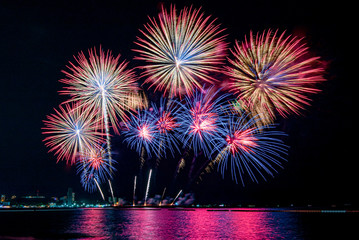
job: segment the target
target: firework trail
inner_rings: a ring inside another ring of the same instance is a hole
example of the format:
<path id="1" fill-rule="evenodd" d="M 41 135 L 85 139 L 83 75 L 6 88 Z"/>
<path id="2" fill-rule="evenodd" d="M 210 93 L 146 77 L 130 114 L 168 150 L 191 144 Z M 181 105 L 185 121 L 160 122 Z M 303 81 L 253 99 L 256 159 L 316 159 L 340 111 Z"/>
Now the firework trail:
<path id="1" fill-rule="evenodd" d="M 287 155 L 287 146 L 279 139 L 275 137 L 285 136 L 284 132 L 273 130 L 274 126 L 273 125 L 259 126 L 255 122 L 261 120 L 257 117 L 249 117 L 247 113 L 240 116 L 231 115 L 228 118 L 221 122 L 220 135 L 214 140 L 215 150 L 218 153 L 215 159 L 219 164 L 218 166 L 223 176 L 229 162 L 232 176 L 238 184 L 237 177 L 237 171 L 243 186 L 244 184 L 243 174 L 248 174 L 252 181 L 258 182 L 254 172 L 257 173 L 266 180 L 263 172 L 273 177 L 273 172 L 277 172 L 274 167 L 281 167 L 281 160 L 285 161 L 282 155 Z"/>
<path id="2" fill-rule="evenodd" d="M 163 201 L 166 190 L 166 187 L 165 187 L 162 194 L 161 199 L 159 203 L 159 206 L 162 206 L 162 201 Z"/>
<path id="3" fill-rule="evenodd" d="M 112 185 L 110 179 L 108 179 L 108 181 L 109 185 L 112 198 L 112 201 L 114 205 L 115 203 L 114 193 L 113 190 Z M 109 163 L 112 164 L 112 161 Z"/>
<path id="4" fill-rule="evenodd" d="M 146 190 L 145 197 L 144 206 L 146 206 L 146 202 L 148 197 L 148 195 L 150 184 L 151 177 L 152 171 L 152 169 L 150 169 L 148 180 Z"/>
<path id="5" fill-rule="evenodd" d="M 103 141 L 103 134 L 97 130 L 102 127 L 94 113 L 86 110 L 76 104 L 64 104 L 64 108 L 60 105 L 58 110 L 54 109 L 56 114 L 47 115 L 47 120 L 43 120 L 45 127 L 42 128 L 44 135 L 50 135 L 43 140 L 46 146 L 50 148 L 49 153 L 54 151 L 58 161 L 62 160 L 66 160 L 67 163 L 74 164 L 78 153 L 83 148 L 88 148 L 95 144 L 101 144 Z"/>
<path id="6" fill-rule="evenodd" d="M 97 180 L 96 179 L 95 177 L 94 179 L 93 179 L 97 186 L 99 190 L 103 200 L 105 201 L 104 195 Z"/>
<path id="7" fill-rule="evenodd" d="M 201 81 L 209 83 L 213 83 L 215 80 L 209 73 L 219 71 L 225 57 L 225 53 L 227 45 L 224 40 L 223 30 L 214 20 L 210 20 L 210 16 L 206 17 L 200 11 L 200 9 L 185 8 L 177 14 L 175 6 L 171 6 L 169 13 L 163 6 L 162 11 L 157 18 L 149 18 L 150 22 L 144 25 L 145 31 L 140 30 L 143 36 L 137 38 L 137 44 L 140 49 L 134 49 L 140 55 L 134 58 L 145 61 L 147 65 L 140 67 L 145 70 L 143 75 L 147 77 L 144 83 L 151 83 L 150 87 L 155 86 L 155 91 L 159 90 L 169 94 L 170 98 L 183 95 L 183 94 L 192 95 L 195 89 L 202 89 Z"/>
<path id="8" fill-rule="evenodd" d="M 262 33 L 258 33 L 254 36 L 250 31 L 249 40 L 245 39 L 243 43 L 236 42 L 233 50 L 231 50 L 233 56 L 229 61 L 232 66 L 226 67 L 227 73 L 230 77 L 229 91 L 233 92 L 245 105 L 247 112 L 252 112 L 254 117 L 258 113 L 261 117 L 262 124 L 272 123 L 275 118 L 276 112 L 285 117 L 292 113 L 299 114 L 305 105 L 309 105 L 310 100 L 307 95 L 319 92 L 315 84 L 324 80 L 322 76 L 324 69 L 319 66 L 319 57 L 310 57 L 306 46 L 302 38 L 289 36 L 285 36 L 285 32 L 277 35 L 278 30 L 273 32 L 269 30 Z"/>
<path id="9" fill-rule="evenodd" d="M 135 206 L 135 198 L 136 194 L 135 196 L 136 190 L 137 176 L 135 176 L 134 181 L 133 197 L 133 206 Z"/>
<path id="10" fill-rule="evenodd" d="M 103 193 L 99 184 L 99 179 L 97 175 L 91 174 L 85 170 L 81 172 L 81 179 L 80 181 L 85 190 L 89 192 L 94 192 L 96 188 L 98 189 L 100 193 L 103 200 L 105 200 Z M 80 164 L 82 164 L 81 162 Z"/>
<path id="11" fill-rule="evenodd" d="M 171 204 L 172 205 L 173 205 L 179 196 L 182 192 L 182 190 L 180 190 L 176 196 Z"/>

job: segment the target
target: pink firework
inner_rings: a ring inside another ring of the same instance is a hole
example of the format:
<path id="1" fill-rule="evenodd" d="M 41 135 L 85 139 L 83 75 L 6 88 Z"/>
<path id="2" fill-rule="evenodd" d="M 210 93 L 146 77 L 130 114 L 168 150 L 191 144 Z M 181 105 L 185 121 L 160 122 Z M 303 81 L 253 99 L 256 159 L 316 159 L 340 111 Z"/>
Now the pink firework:
<path id="1" fill-rule="evenodd" d="M 167 112 L 163 111 L 161 116 L 159 117 L 157 122 L 156 124 L 160 134 L 166 134 L 171 131 L 172 131 L 177 127 L 180 125 L 176 123 L 175 119 L 170 112 Z"/>
<path id="2" fill-rule="evenodd" d="M 244 176 L 248 175 L 252 181 L 258 182 L 256 175 L 257 173 L 266 180 L 264 173 L 274 176 L 273 172 L 277 172 L 276 168 L 281 167 L 281 162 L 286 160 L 284 157 L 287 153 L 288 148 L 281 139 L 285 135 L 283 132 L 274 130 L 274 125 L 259 126 L 256 122 L 260 120 L 258 116 L 252 117 L 247 114 L 242 114 L 238 115 L 230 115 L 221 119 L 221 127 L 217 129 L 219 133 L 214 140 L 214 147 L 212 153 L 217 153 L 213 163 L 219 163 L 218 167 L 221 171 L 223 176 L 225 171 L 230 166 L 232 177 L 238 183 L 237 174 L 244 186 Z"/>
<path id="3" fill-rule="evenodd" d="M 252 148 L 254 148 L 258 146 L 259 145 L 255 142 L 259 140 L 257 138 L 253 136 L 252 132 L 256 131 L 255 130 L 254 128 L 250 128 L 242 131 L 236 130 L 233 134 L 232 136 L 228 135 L 227 134 L 226 140 L 229 149 L 233 156 L 235 153 L 239 152 L 239 148 L 240 149 L 246 152 L 253 152 Z"/>
<path id="4" fill-rule="evenodd" d="M 109 159 L 109 155 L 106 149 L 99 145 L 94 145 L 79 152 L 79 157 L 81 161 L 78 162 L 78 172 L 84 173 L 84 172 L 88 175 L 94 175 L 99 177 L 99 182 L 103 182 L 112 177 L 112 172 L 116 170 L 112 165 L 117 162 L 115 160 Z"/>
<path id="5" fill-rule="evenodd" d="M 66 160 L 66 162 L 71 164 L 75 163 L 78 152 L 95 144 L 102 143 L 104 134 L 98 131 L 101 127 L 100 123 L 96 117 L 92 112 L 87 111 L 75 104 L 73 105 L 66 104 L 64 109 L 60 104 L 59 111 L 55 109 L 55 114 L 48 115 L 46 120 L 43 121 L 45 125 L 43 128 L 43 134 L 49 135 L 43 140 L 46 146 L 50 148 L 49 152 L 54 152 L 57 157 L 58 161 L 62 160 Z"/>
<path id="6" fill-rule="evenodd" d="M 60 81 L 68 85 L 59 93 L 69 95 L 72 97 L 70 101 L 74 101 L 79 102 L 89 109 L 93 109 L 99 113 L 106 129 L 106 132 L 108 132 L 109 121 L 115 132 L 118 133 L 119 122 L 117 116 L 122 120 L 127 120 L 126 110 L 134 110 L 131 108 L 137 104 L 132 103 L 135 101 L 134 94 L 138 90 L 136 80 L 135 74 L 133 70 L 126 69 L 128 62 L 124 61 L 120 63 L 119 61 L 120 55 L 113 57 L 110 51 L 104 52 L 100 47 L 99 56 L 95 48 L 89 50 L 89 58 L 86 58 L 83 52 L 79 53 L 76 59 L 77 65 L 70 62 L 69 72 L 63 71 L 67 78 Z"/>
<path id="7" fill-rule="evenodd" d="M 153 129 L 152 131 L 148 124 L 145 124 L 138 127 L 138 133 L 139 137 L 143 139 L 143 140 L 150 141 L 153 139 Z"/>
<path id="8" fill-rule="evenodd" d="M 197 114 L 193 115 L 193 121 L 191 126 L 190 127 L 191 130 L 188 132 L 198 135 L 201 140 L 203 139 L 203 134 L 208 134 L 212 135 L 212 133 L 216 131 L 217 125 L 216 127 L 216 123 L 218 116 L 215 114 Z"/>
<path id="9" fill-rule="evenodd" d="M 234 49 L 232 50 L 233 58 L 228 59 L 232 66 L 226 68 L 227 73 L 230 77 L 229 91 L 235 93 L 240 101 L 244 103 L 247 111 L 260 115 L 262 123 L 267 124 L 271 122 L 275 119 L 276 112 L 285 117 L 292 113 L 298 114 L 303 110 L 305 105 L 309 105 L 310 99 L 307 95 L 319 92 L 315 85 L 324 80 L 322 76 L 324 69 L 320 66 L 319 57 L 311 57 L 303 40 L 296 37 L 289 36 L 285 36 L 285 32 L 279 35 L 275 32 L 269 30 L 255 35 L 251 32 L 248 41 L 246 37 L 244 42 L 240 43 L 236 41 Z"/>
<path id="10" fill-rule="evenodd" d="M 160 136 L 156 126 L 155 121 L 151 115 L 147 111 L 143 110 L 138 112 L 137 116 L 133 115 L 132 114 L 131 119 L 126 126 L 126 127 L 122 132 L 123 136 L 125 137 L 124 141 L 127 142 L 130 148 L 134 149 L 140 154 L 141 154 L 143 146 L 146 150 L 147 153 L 150 157 L 152 152 L 158 152 L 159 146 L 160 146 L 159 141 Z"/>
<path id="11" fill-rule="evenodd" d="M 185 8 L 177 14 L 175 6 L 171 6 L 169 13 L 164 7 L 156 20 L 156 18 L 149 18 L 150 22 L 144 26 L 146 30 L 141 32 L 143 37 L 138 37 L 136 44 L 141 48 L 133 50 L 140 54 L 135 58 L 145 61 L 147 65 L 140 67 L 145 70 L 143 75 L 147 77 L 144 83 L 151 83 L 150 87 L 155 86 L 155 91 L 159 90 L 164 92 L 164 94 L 168 93 L 169 97 L 180 96 L 184 94 L 192 95 L 195 89 L 202 88 L 202 82 L 214 83 L 215 79 L 209 73 L 221 71 L 220 66 L 223 65 L 227 45 L 224 41 L 223 29 L 217 24 L 215 24 L 215 20 L 210 20 L 210 16 L 206 17 L 199 10 L 190 8 Z"/>
<path id="12" fill-rule="evenodd" d="M 181 108 L 176 115 L 180 125 L 178 132 L 180 141 L 186 146 L 191 146 L 196 154 L 203 151 L 208 157 L 212 148 L 213 148 L 212 143 L 213 138 L 218 134 L 219 123 L 222 116 L 222 107 L 226 106 L 224 99 L 228 95 L 224 94 L 219 94 L 219 90 L 216 90 L 212 87 L 201 91 L 197 91 L 192 98 L 187 96 L 186 97 L 184 103 L 179 103 Z"/>
<path id="13" fill-rule="evenodd" d="M 161 97 L 159 107 L 153 101 L 151 104 L 151 108 L 147 111 L 153 119 L 160 138 L 160 147 L 162 148 L 158 150 L 166 154 L 166 150 L 170 150 L 173 156 L 174 152 L 174 148 L 178 150 L 178 142 L 175 136 L 177 132 L 177 128 L 179 127 L 178 119 L 176 118 L 176 114 L 178 110 L 178 106 L 171 100 L 167 101 Z"/>

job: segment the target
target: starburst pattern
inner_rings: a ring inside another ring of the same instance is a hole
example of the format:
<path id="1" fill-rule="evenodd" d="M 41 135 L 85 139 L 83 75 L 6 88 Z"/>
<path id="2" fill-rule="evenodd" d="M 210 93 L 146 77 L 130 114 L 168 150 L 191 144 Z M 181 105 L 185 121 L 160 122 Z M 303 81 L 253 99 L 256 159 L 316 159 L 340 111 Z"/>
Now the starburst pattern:
<path id="1" fill-rule="evenodd" d="M 171 97 L 180 96 L 184 94 L 191 95 L 196 88 L 202 88 L 202 82 L 212 83 L 216 80 L 209 73 L 219 71 L 224 59 L 227 44 L 224 41 L 223 31 L 218 24 L 215 24 L 215 20 L 210 20 L 210 16 L 206 17 L 199 10 L 190 8 L 184 8 L 178 15 L 174 5 L 169 12 L 162 6 L 162 11 L 157 18 L 149 18 L 150 22 L 144 26 L 146 30 L 141 32 L 144 37 L 138 37 L 136 44 L 141 48 L 133 50 L 140 54 L 135 58 L 145 61 L 146 65 L 142 66 L 146 78 L 145 83 L 151 83 L 150 87 L 155 86 L 155 91 L 160 90 Z"/>
<path id="2" fill-rule="evenodd" d="M 179 102 L 181 108 L 178 112 L 177 116 L 180 125 L 179 130 L 179 138 L 184 146 L 188 146 L 192 148 L 196 154 L 203 150 L 208 157 L 213 147 L 211 144 L 212 138 L 218 134 L 218 125 L 223 114 L 226 108 L 227 104 L 224 100 L 227 95 L 225 94 L 219 94 L 219 90 L 216 90 L 212 87 L 210 88 L 195 92 L 194 97 L 186 97 L 183 103 Z"/>
<path id="3" fill-rule="evenodd" d="M 103 133 L 98 131 L 101 126 L 94 113 L 86 110 L 76 104 L 65 104 L 63 108 L 60 104 L 59 110 L 54 109 L 56 114 L 47 115 L 47 120 L 44 120 L 45 127 L 43 127 L 43 134 L 49 135 L 43 140 L 46 146 L 50 148 L 49 152 L 55 152 L 58 160 L 65 160 L 71 164 L 75 163 L 78 152 L 84 148 L 88 148 L 94 144 L 103 142 Z"/>
<path id="4" fill-rule="evenodd" d="M 160 146 L 160 136 L 159 132 L 157 128 L 155 120 L 147 111 L 144 110 L 140 111 L 139 110 L 137 115 L 132 115 L 130 120 L 127 124 L 125 128 L 122 132 L 124 137 L 124 141 L 129 145 L 131 149 L 135 149 L 140 155 L 143 147 L 147 153 L 150 157 L 153 152 L 157 153 Z"/>
<path id="5" fill-rule="evenodd" d="M 273 125 L 259 126 L 256 122 L 260 120 L 258 117 L 251 117 L 247 114 L 243 114 L 240 116 L 232 115 L 222 120 L 219 128 L 219 133 L 213 140 L 215 148 L 213 151 L 217 153 L 215 160 L 217 162 L 223 176 L 229 162 L 232 176 L 237 183 L 237 172 L 243 185 L 244 185 L 244 177 L 247 173 L 252 181 L 258 182 L 256 175 L 257 173 L 266 180 L 264 173 L 274 176 L 272 172 L 277 172 L 275 167 L 281 167 L 281 161 L 285 161 L 283 155 L 287 155 L 287 147 L 279 137 L 286 136 L 283 132 L 274 130 L 275 126 Z"/>
<path id="6" fill-rule="evenodd" d="M 239 100 L 244 103 L 245 108 L 255 116 L 259 114 L 263 123 L 266 124 L 273 122 L 277 112 L 284 117 L 292 113 L 299 114 L 305 105 L 309 105 L 311 99 L 306 95 L 320 92 L 315 86 L 315 84 L 324 80 L 322 76 L 323 72 L 323 68 L 319 66 L 319 57 L 311 57 L 303 40 L 296 37 L 286 36 L 284 32 L 278 36 L 277 31 L 273 33 L 269 30 L 255 35 L 251 32 L 248 41 L 246 37 L 245 42 L 239 43 L 237 40 L 232 51 L 233 57 L 228 61 L 233 65 L 227 68 L 227 74 L 231 77 L 231 81 L 229 85 L 229 90 L 236 94 Z"/>
<path id="7" fill-rule="evenodd" d="M 151 103 L 151 107 L 148 112 L 153 118 L 156 125 L 157 130 L 159 133 L 161 139 L 160 144 L 160 151 L 166 153 L 166 148 L 170 150 L 173 156 L 175 149 L 179 151 L 178 145 L 178 141 L 176 137 L 178 133 L 178 129 L 179 125 L 177 117 L 176 117 L 178 109 L 175 105 L 173 101 L 167 101 L 163 98 L 161 98 L 160 103 L 158 107 L 154 102 Z"/>
<path id="8" fill-rule="evenodd" d="M 66 78 L 59 81 L 68 85 L 59 93 L 69 95 L 72 97 L 70 101 L 74 101 L 79 102 L 87 108 L 97 111 L 100 115 L 100 119 L 105 122 L 104 127 L 107 127 L 108 117 L 115 132 L 118 133 L 119 120 L 117 116 L 123 121 L 129 119 L 125 112 L 132 109 L 135 94 L 138 89 L 134 71 L 127 69 L 128 61 L 119 62 L 120 55 L 114 57 L 110 51 L 105 52 L 100 48 L 98 56 L 95 48 L 88 50 L 89 58 L 87 58 L 83 52 L 79 53 L 77 58 L 75 57 L 77 65 L 71 62 L 68 67 L 69 71 L 64 71 Z"/>

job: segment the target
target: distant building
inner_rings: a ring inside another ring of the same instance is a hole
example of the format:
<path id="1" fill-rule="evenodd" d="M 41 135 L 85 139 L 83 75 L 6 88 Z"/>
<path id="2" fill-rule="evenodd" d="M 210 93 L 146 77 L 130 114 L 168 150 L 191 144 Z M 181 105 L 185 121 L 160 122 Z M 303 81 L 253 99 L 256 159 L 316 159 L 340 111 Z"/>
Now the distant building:
<path id="1" fill-rule="evenodd" d="M 64 205 L 65 204 L 67 204 L 67 196 L 63 196 L 59 198 L 60 202 L 60 203 Z"/>
<path id="2" fill-rule="evenodd" d="M 36 207 L 43 207 L 47 206 L 48 202 L 48 199 L 44 196 L 35 196 L 29 195 L 27 196 L 23 196 L 19 198 L 15 198 L 11 200 L 11 205 L 15 206 L 19 206 Z"/>
<path id="3" fill-rule="evenodd" d="M 6 196 L 5 195 L 1 195 L 1 202 L 5 202 Z"/>
<path id="4" fill-rule="evenodd" d="M 67 205 L 70 206 L 74 204 L 75 200 L 75 194 L 72 190 L 72 188 L 68 188 L 67 197 Z"/>

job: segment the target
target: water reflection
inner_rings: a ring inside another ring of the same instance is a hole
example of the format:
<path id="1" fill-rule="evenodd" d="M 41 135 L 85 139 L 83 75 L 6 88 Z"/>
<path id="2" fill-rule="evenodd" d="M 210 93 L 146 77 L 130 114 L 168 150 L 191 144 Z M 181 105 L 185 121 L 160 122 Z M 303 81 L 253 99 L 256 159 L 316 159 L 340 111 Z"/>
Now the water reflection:
<path id="1" fill-rule="evenodd" d="M 149 210 L 105 210 L 92 209 L 79 212 L 77 217 L 74 219 L 68 232 L 80 234 L 99 239 L 107 239 L 109 238 L 122 239 L 226 239 L 295 239 L 302 234 L 299 226 L 297 217 L 294 213 L 272 212 L 262 212 L 208 211 L 208 209 L 196 209 L 193 211 L 180 211 L 171 209 Z"/>
<path id="2" fill-rule="evenodd" d="M 209 211 L 205 209 L 195 209 L 195 211 L 175 211 L 170 209 L 152 210 L 89 209 L 45 209 L 43 210 L 28 210 L 0 211 L 0 239 L 90 239 L 202 239 L 351 239 L 357 235 L 357 225 L 359 217 L 359 212 L 336 213 L 320 212 L 290 212 L 256 211 L 244 212 L 250 209 L 243 209 L 239 212 L 232 209 L 225 211 Z"/>
<path id="3" fill-rule="evenodd" d="M 67 232 L 72 233 L 82 234 L 83 236 L 94 237 L 98 237 L 97 239 L 105 238 L 105 236 L 108 236 L 110 223 L 107 214 L 106 210 L 100 209 L 88 209 L 82 210 L 77 212 L 77 213 L 72 220 L 69 228 Z"/>

